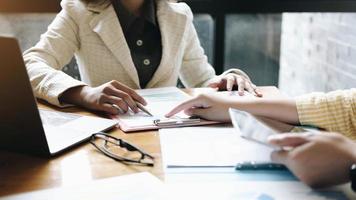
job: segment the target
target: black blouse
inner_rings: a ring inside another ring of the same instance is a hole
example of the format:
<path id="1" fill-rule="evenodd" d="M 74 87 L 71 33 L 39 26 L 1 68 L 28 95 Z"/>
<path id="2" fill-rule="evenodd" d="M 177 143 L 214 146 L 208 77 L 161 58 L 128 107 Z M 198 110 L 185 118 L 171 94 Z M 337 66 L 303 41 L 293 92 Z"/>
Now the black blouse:
<path id="1" fill-rule="evenodd" d="M 130 50 L 133 62 L 135 66 L 138 73 L 141 88 L 145 88 L 148 83 L 152 78 L 158 67 L 160 63 L 162 55 L 162 48 L 161 35 L 159 25 L 157 21 L 156 12 L 156 5 L 154 0 L 145 0 L 142 10 L 141 16 L 137 16 L 130 12 L 122 5 L 121 0 L 111 0 L 124 33 L 125 38 Z"/>

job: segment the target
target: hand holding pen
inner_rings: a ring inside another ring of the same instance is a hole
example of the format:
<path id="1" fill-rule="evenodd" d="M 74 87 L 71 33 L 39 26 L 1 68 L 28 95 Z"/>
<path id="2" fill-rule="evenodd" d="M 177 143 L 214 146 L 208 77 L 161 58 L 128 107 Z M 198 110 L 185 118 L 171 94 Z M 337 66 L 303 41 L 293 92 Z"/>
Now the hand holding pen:
<path id="1" fill-rule="evenodd" d="M 136 102 L 137 107 L 143 112 L 150 116 L 152 116 L 154 115 L 150 113 L 147 109 L 148 108 L 145 108 L 141 103 L 137 102 Z M 120 114 L 124 114 L 125 113 L 120 107 L 115 104 L 112 104 L 113 107 L 117 109 Z"/>
<path id="2" fill-rule="evenodd" d="M 138 113 L 143 106 L 147 105 L 147 103 L 143 97 L 139 95 L 136 91 L 121 83 L 117 81 L 111 81 L 97 87 L 84 86 L 80 86 L 69 89 L 62 94 L 59 100 L 63 103 L 78 105 L 91 110 L 103 111 L 109 114 L 116 115 L 121 111 L 125 114 L 130 108 L 134 113 Z"/>

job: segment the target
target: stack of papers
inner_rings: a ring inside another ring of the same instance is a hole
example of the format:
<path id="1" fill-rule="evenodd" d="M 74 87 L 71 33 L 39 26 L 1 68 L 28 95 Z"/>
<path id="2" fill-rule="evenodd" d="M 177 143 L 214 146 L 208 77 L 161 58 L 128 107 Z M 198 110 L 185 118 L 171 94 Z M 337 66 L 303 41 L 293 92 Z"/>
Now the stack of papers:
<path id="1" fill-rule="evenodd" d="M 261 170 L 257 171 L 235 171 L 234 168 L 237 162 L 252 161 L 271 162 L 270 155 L 274 149 L 266 145 L 242 138 L 233 127 L 217 127 L 199 127 L 166 129 L 160 130 L 160 134 L 163 163 L 166 171 L 165 180 L 164 194 L 171 194 L 170 200 L 181 199 L 232 200 L 238 199 L 259 200 L 327 200 L 335 199 L 342 200 L 351 199 L 355 197 L 350 190 L 350 186 L 342 186 L 320 190 L 314 190 L 299 181 L 288 171 L 265 171 Z"/>

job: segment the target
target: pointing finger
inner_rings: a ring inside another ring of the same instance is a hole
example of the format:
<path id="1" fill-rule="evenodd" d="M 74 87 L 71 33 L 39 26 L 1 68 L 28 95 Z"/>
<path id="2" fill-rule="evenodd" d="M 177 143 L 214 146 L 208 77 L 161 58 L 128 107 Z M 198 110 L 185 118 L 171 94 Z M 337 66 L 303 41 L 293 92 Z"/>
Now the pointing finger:
<path id="1" fill-rule="evenodd" d="M 170 117 L 171 117 L 176 114 L 182 111 L 190 108 L 198 106 L 197 105 L 197 97 L 195 97 L 180 104 L 167 113 L 165 116 L 169 118 Z"/>

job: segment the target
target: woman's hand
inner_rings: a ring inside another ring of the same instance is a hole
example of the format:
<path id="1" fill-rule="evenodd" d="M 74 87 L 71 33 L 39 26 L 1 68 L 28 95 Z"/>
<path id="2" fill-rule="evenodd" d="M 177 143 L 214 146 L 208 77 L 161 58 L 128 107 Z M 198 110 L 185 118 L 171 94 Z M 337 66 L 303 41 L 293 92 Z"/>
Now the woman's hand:
<path id="1" fill-rule="evenodd" d="M 166 115 L 166 117 L 170 117 L 182 111 L 183 111 L 188 115 L 193 116 L 197 116 L 209 120 L 226 122 L 230 121 L 229 113 L 228 111 L 232 102 L 231 102 L 226 98 L 211 94 L 207 95 L 206 94 L 202 94 L 184 102 L 177 106 Z"/>
<path id="2" fill-rule="evenodd" d="M 238 92 L 240 96 L 244 95 L 244 91 L 246 90 L 250 93 L 258 97 L 262 97 L 262 94 L 257 91 L 257 87 L 247 78 L 241 75 L 236 74 L 232 73 L 228 73 L 228 74 L 218 76 L 208 86 L 214 88 L 218 88 L 219 90 L 223 90 L 232 91 L 235 85 L 238 89 Z"/>
<path id="3" fill-rule="evenodd" d="M 285 165 L 303 182 L 313 187 L 320 187 L 329 186 L 342 183 L 349 181 L 349 170 L 352 164 L 356 163 L 356 155 L 355 151 L 356 147 L 356 143 L 345 137 L 339 134 L 331 133 L 322 133 L 312 134 L 308 133 L 302 134 L 285 134 L 270 136 L 269 141 L 270 144 L 282 147 L 292 147 L 292 150 L 286 151 L 276 151 L 271 155 L 273 162 L 281 163 Z"/>
<path id="4" fill-rule="evenodd" d="M 77 105 L 93 110 L 103 111 L 110 114 L 120 114 L 120 110 L 126 113 L 130 109 L 136 113 L 139 111 L 136 102 L 138 102 L 144 105 L 147 105 L 146 101 L 132 89 L 128 87 L 123 84 L 116 81 L 111 81 L 100 86 L 93 88 L 88 86 L 72 88 L 63 93 L 59 101 L 63 102 Z"/>

